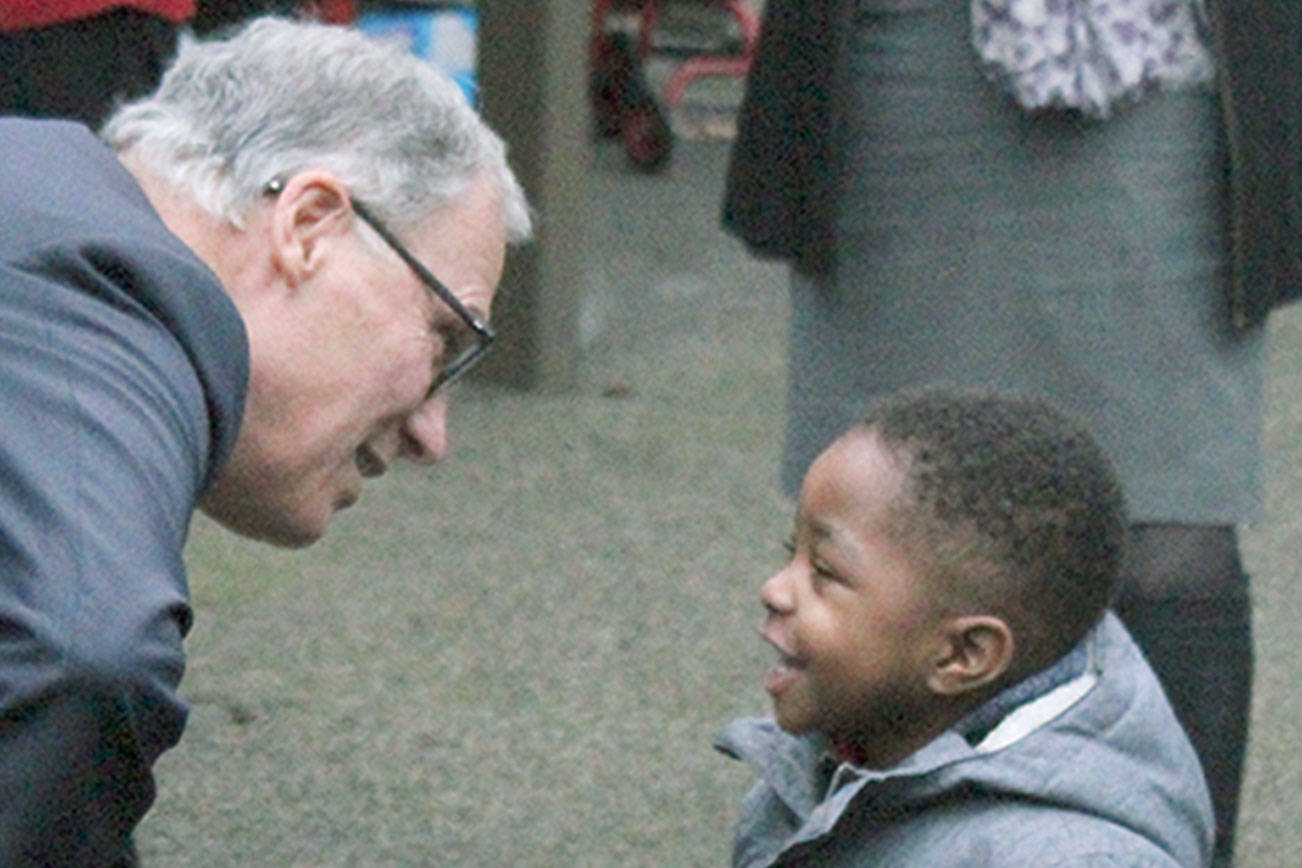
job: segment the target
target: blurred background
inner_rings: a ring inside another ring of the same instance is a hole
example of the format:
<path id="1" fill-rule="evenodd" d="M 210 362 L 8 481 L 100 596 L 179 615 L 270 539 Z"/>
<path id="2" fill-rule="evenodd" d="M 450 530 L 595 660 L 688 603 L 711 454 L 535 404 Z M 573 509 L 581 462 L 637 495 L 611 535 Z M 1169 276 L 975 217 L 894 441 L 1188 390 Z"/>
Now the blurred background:
<path id="1" fill-rule="evenodd" d="M 759 583 L 779 565 L 792 508 L 775 483 L 786 389 L 787 276 L 785 267 L 755 260 L 717 227 L 724 173 L 742 79 L 709 59 L 745 51 L 745 21 L 709 2 L 664 2 L 649 37 L 639 12 L 621 3 L 516 5 L 514 19 L 488 34 L 512 4 L 362 7 L 361 25 L 400 38 L 461 74 L 494 123 L 505 130 L 540 217 L 540 244 L 514 252 L 498 315 L 507 347 L 495 370 L 462 390 L 453 412 L 453 457 L 431 471 L 407 469 L 338 519 L 332 535 L 309 552 L 285 553 L 251 545 L 197 521 L 188 555 L 198 614 L 183 691 L 195 705 L 187 738 L 159 764 L 160 796 L 139 837 L 150 865 L 725 865 L 736 807 L 751 780 L 745 770 L 711 750 L 711 736 L 728 718 L 768 708 L 758 678 L 771 657 L 757 637 Z M 1244 533 L 1256 604 L 1257 686 L 1237 863 L 1246 866 L 1296 866 L 1302 835 L 1293 819 L 1302 805 L 1302 699 L 1292 659 L 1302 637 L 1302 433 L 1301 307 L 1278 312 L 1271 321 L 1266 519 Z M 606 61 L 589 40 L 599 30 L 647 52 L 640 77 L 670 135 L 642 116 L 612 125 L 601 93 L 590 95 L 588 75 Z M 478 78 L 467 78 L 466 32 L 478 26 Z"/>
<path id="2" fill-rule="evenodd" d="M 245 542 L 196 517 L 187 554 L 196 614 L 182 694 L 193 709 L 186 737 L 158 763 L 159 799 L 137 834 L 143 862 L 158 866 L 377 865 L 693 866 L 726 864 L 736 806 L 751 781 L 745 769 L 711 750 L 711 735 L 733 716 L 767 710 L 759 676 L 771 657 L 757 637 L 759 584 L 781 563 L 793 505 L 778 491 L 776 474 L 785 405 L 788 300 L 786 267 L 755 260 L 718 228 L 719 207 L 750 28 L 763 2 L 660 1 L 654 22 L 637 3 L 486 0 L 475 3 L 256 2 L 202 3 L 194 28 L 207 33 L 260 11 L 304 11 L 397 40 L 452 73 L 506 138 L 539 217 L 539 242 L 512 252 L 497 312 L 501 345 L 489 370 L 460 388 L 452 413 L 452 457 L 434 469 L 396 468 L 309 551 L 284 552 Z M 1301 306 L 1274 314 L 1270 326 L 1266 517 L 1243 534 L 1255 598 L 1257 681 L 1237 865 L 1301 865 L 1302 697 L 1293 660 L 1302 639 L 1302 356 Z"/>

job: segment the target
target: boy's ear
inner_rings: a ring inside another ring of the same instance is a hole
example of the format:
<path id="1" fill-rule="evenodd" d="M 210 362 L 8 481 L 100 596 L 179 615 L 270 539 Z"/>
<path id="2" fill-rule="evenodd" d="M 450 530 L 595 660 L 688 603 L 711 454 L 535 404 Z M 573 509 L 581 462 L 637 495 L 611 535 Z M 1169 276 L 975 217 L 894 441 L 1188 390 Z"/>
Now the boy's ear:
<path id="1" fill-rule="evenodd" d="M 941 649 L 933 661 L 926 683 L 936 695 L 955 696 L 987 686 L 1002 677 L 1010 668 L 1013 660 L 1015 645 L 1012 631 L 1003 619 L 989 614 L 950 617 L 941 626 Z"/>

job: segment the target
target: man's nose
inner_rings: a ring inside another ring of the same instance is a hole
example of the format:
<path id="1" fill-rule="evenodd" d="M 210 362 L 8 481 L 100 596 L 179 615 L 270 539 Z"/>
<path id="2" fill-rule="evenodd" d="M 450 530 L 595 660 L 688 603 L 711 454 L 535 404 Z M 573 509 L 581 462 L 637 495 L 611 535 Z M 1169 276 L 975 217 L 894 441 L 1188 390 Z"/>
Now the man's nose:
<path id="1" fill-rule="evenodd" d="M 447 392 L 438 392 L 407 417 L 402 426 L 402 456 L 419 464 L 433 464 L 445 458 L 449 448 L 447 429 L 448 396 Z"/>

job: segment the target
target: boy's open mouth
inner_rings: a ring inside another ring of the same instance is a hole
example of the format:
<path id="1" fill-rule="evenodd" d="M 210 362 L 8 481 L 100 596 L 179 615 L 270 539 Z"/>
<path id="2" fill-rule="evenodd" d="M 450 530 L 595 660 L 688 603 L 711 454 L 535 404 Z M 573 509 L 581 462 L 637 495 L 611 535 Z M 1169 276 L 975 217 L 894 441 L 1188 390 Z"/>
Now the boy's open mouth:
<path id="1" fill-rule="evenodd" d="M 765 673 L 763 683 L 766 691 L 775 696 L 785 691 L 799 676 L 802 667 L 788 658 L 782 658 L 771 666 Z"/>
<path id="2" fill-rule="evenodd" d="M 780 642 L 766 631 L 761 631 L 762 638 L 778 652 L 778 658 L 765 673 L 763 681 L 765 689 L 771 694 L 775 695 L 784 691 L 798 678 L 800 673 L 806 667 L 806 661 L 788 651 L 784 644 Z"/>

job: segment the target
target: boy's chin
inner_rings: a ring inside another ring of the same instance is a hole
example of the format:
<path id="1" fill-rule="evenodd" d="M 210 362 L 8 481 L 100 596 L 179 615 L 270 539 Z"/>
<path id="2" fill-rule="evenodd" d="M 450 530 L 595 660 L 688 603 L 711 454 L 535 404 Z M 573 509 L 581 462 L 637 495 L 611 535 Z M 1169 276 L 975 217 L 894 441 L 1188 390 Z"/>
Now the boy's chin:
<path id="1" fill-rule="evenodd" d="M 817 730 L 816 724 L 805 715 L 797 714 L 788 709 L 784 709 L 780 703 L 774 703 L 772 712 L 774 720 L 781 729 L 792 735 L 800 735 L 809 733 Z"/>

